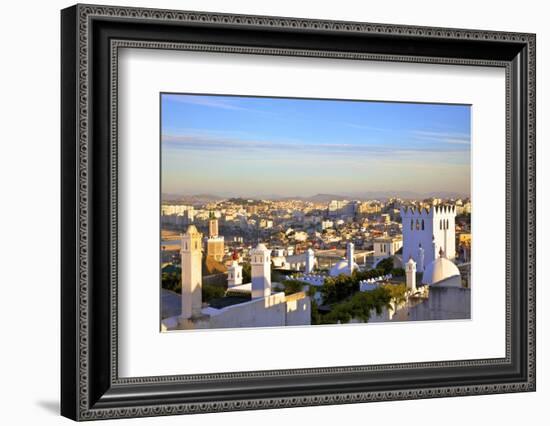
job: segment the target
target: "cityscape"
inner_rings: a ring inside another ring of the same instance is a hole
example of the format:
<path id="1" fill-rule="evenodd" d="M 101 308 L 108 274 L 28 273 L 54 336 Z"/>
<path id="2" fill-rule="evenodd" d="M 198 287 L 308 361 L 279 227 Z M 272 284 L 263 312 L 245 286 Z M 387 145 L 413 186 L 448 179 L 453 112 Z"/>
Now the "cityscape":
<path id="1" fill-rule="evenodd" d="M 230 328 L 304 326 L 432 320 L 470 320 L 471 281 L 470 118 L 469 106 L 173 94 L 162 94 L 161 150 L 160 261 L 161 331 Z"/>

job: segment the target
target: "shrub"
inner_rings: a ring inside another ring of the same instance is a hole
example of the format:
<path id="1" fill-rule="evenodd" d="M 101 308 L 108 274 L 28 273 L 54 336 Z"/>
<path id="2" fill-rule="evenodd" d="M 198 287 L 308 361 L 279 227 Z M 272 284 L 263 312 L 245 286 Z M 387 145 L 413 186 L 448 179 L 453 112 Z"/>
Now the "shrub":
<path id="1" fill-rule="evenodd" d="M 369 321 L 372 310 L 375 310 L 379 315 L 385 307 L 388 307 L 392 297 L 389 289 L 385 287 L 380 287 L 372 291 L 357 293 L 348 301 L 335 305 L 329 313 L 321 316 L 321 323 L 326 324 L 347 323 L 354 319 L 365 322 Z"/>
<path id="2" fill-rule="evenodd" d="M 222 287 L 214 285 L 208 284 L 204 284 L 203 282 L 202 287 L 202 301 L 204 302 L 208 302 L 213 299 L 224 297 L 225 293 L 225 289 Z"/>
<path id="3" fill-rule="evenodd" d="M 293 294 L 299 292 L 303 290 L 304 285 L 308 284 L 304 282 L 303 281 L 291 279 L 292 280 L 286 280 L 283 282 L 285 295 L 288 295 Z"/>

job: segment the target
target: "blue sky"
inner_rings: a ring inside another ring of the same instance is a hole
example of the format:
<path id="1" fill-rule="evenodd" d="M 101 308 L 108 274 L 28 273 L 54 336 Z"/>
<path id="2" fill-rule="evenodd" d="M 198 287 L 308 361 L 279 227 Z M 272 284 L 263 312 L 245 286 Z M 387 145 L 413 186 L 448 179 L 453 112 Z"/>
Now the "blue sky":
<path id="1" fill-rule="evenodd" d="M 226 196 L 307 196 L 323 193 L 354 195 L 372 191 L 431 193 L 454 192 L 470 196 L 470 106 L 456 105 L 301 99 L 167 94 L 161 94 L 162 115 L 161 120 L 162 193 L 194 195 L 204 193 Z"/>

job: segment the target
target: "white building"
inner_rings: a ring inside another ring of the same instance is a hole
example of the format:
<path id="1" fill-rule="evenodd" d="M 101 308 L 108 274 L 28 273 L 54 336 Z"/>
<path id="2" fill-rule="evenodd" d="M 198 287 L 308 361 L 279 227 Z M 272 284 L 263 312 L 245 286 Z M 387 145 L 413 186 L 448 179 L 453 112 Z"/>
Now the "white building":
<path id="1" fill-rule="evenodd" d="M 333 200 L 328 203 L 327 210 L 329 215 L 331 216 L 335 216 L 339 214 L 342 208 L 346 205 L 347 205 L 347 201 Z"/>
<path id="2" fill-rule="evenodd" d="M 359 268 L 357 264 L 355 263 L 354 258 L 354 244 L 348 241 L 346 249 L 346 258 L 342 259 L 334 265 L 332 267 L 330 270 L 329 275 L 333 277 L 342 274 L 351 275 L 353 271 Z"/>
<path id="3" fill-rule="evenodd" d="M 194 221 L 195 212 L 193 206 L 183 205 L 169 205 L 163 204 L 161 207 L 161 222 L 163 226 L 186 226 L 190 224 Z"/>
<path id="4" fill-rule="evenodd" d="M 305 242 L 308 238 L 308 236 L 307 232 L 303 231 L 296 231 L 293 237 L 295 241 L 301 242 Z"/>
<path id="5" fill-rule="evenodd" d="M 422 277 L 422 284 L 435 285 L 439 287 L 462 287 L 461 282 L 461 276 L 458 267 L 444 256 L 443 250 L 441 249 L 438 258 L 431 262 L 427 265 Z"/>
<path id="6" fill-rule="evenodd" d="M 374 259 L 380 259 L 395 255 L 398 250 L 403 246 L 403 239 L 400 237 L 381 237 L 374 240 L 373 246 L 374 250 Z"/>
<path id="7" fill-rule="evenodd" d="M 428 297 L 424 298 L 423 302 L 412 306 L 405 310 L 407 315 L 405 320 L 429 320 L 452 319 L 467 319 L 471 318 L 471 289 L 462 286 L 460 273 L 456 265 L 444 256 L 443 250 L 440 250 L 439 257 L 427 265 L 422 278 L 422 283 L 427 285 L 424 288 L 428 287 Z M 409 280 L 409 274 L 406 279 Z"/>
<path id="8" fill-rule="evenodd" d="M 252 278 L 250 283 L 238 284 L 238 270 L 242 282 L 242 271 L 238 265 L 232 264 L 230 271 L 234 273 L 231 279 L 235 285 L 228 288 L 226 295 L 215 307 L 213 301 L 209 306 L 203 305 L 201 296 L 202 288 L 202 277 L 201 260 L 202 256 L 201 243 L 202 236 L 192 224 L 182 236 L 182 278 L 181 315 L 167 318 L 162 321 L 162 330 L 228 328 L 299 325 L 311 325 L 311 300 L 304 292 L 286 295 L 281 291 L 274 291 L 272 287 L 270 252 L 264 244 L 260 244 L 251 251 L 251 272 Z"/>
<path id="9" fill-rule="evenodd" d="M 437 258 L 438 251 L 443 250 L 446 258 L 452 261 L 455 257 L 455 218 L 456 214 L 455 207 L 451 205 L 437 205 L 426 208 L 401 208 L 403 240 L 403 260 L 412 257 L 417 264 L 417 269 L 422 273 L 425 266 Z"/>
<path id="10" fill-rule="evenodd" d="M 161 207 L 161 215 L 184 215 L 187 211 L 192 212 L 194 211 L 194 207 L 189 205 L 175 205 L 163 204 Z"/>
<path id="11" fill-rule="evenodd" d="M 309 253 L 309 249 L 304 252 L 299 254 L 286 255 L 282 258 L 280 257 L 272 258 L 273 266 L 282 269 L 287 269 L 297 271 L 302 271 L 306 272 L 309 266 L 312 270 L 315 266 L 315 256 Z"/>
<path id="12" fill-rule="evenodd" d="M 323 230 L 327 229 L 332 228 L 334 224 L 333 221 L 329 220 L 323 220 L 321 223 L 321 229 Z"/>
<path id="13" fill-rule="evenodd" d="M 239 265 L 237 261 L 233 261 L 231 265 L 228 269 L 228 288 L 231 288 L 242 284 L 242 269 L 243 269 L 241 265 Z"/>

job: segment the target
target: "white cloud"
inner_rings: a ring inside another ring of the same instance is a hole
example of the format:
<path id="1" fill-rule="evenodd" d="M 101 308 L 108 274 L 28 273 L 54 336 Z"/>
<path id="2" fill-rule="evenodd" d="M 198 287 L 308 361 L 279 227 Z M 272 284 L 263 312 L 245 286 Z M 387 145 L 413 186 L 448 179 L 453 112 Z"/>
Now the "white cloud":
<path id="1" fill-rule="evenodd" d="M 465 133 L 448 132 L 444 132 L 424 131 L 416 130 L 411 132 L 411 136 L 416 140 L 432 142 L 437 142 L 451 144 L 470 145 L 470 135 Z"/>

